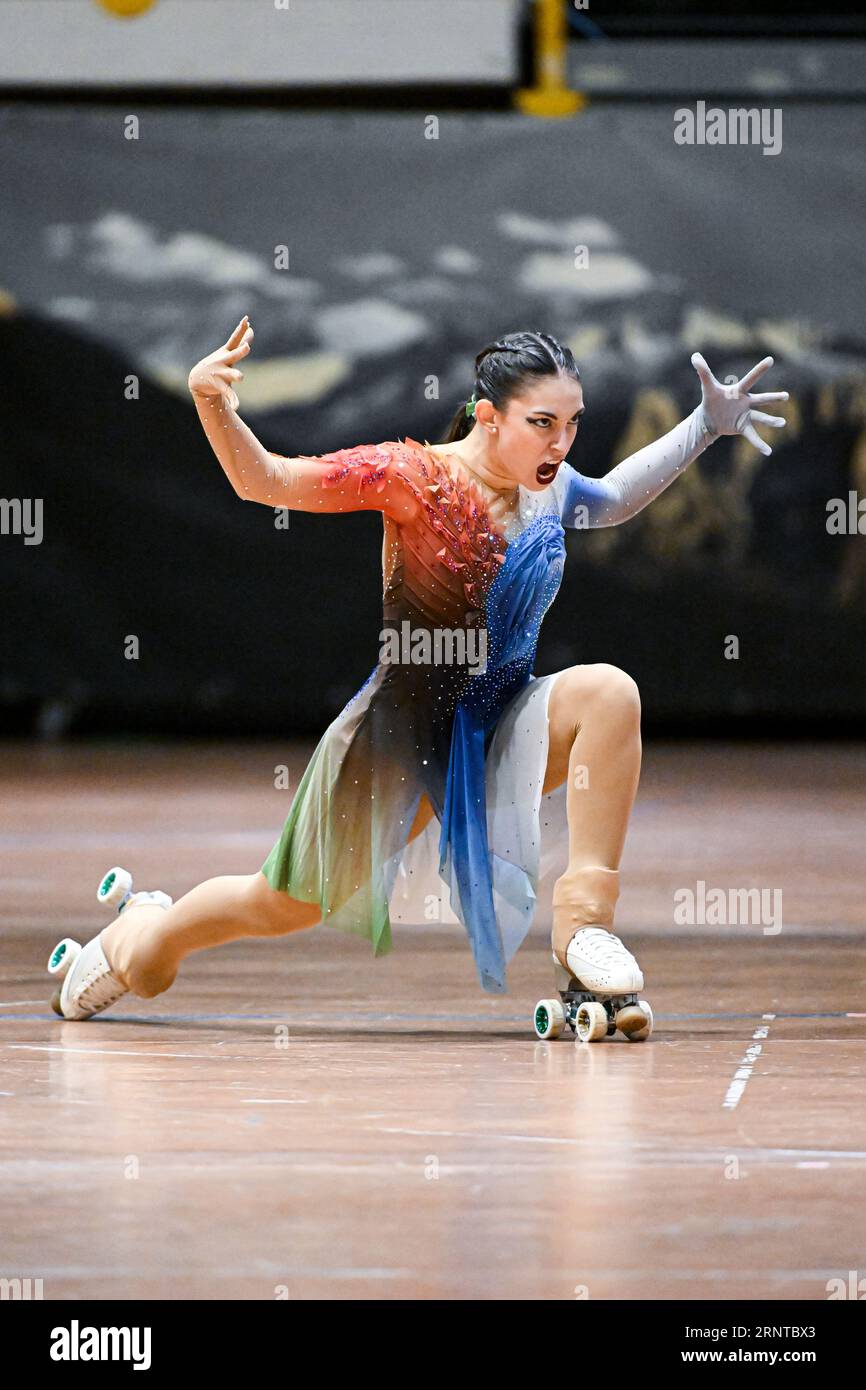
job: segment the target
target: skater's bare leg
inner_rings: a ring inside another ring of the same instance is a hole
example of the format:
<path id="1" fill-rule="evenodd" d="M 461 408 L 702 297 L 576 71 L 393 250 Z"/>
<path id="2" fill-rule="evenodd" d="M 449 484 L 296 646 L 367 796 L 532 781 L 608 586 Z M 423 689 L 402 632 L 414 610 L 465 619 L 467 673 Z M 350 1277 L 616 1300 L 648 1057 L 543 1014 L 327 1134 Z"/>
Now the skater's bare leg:
<path id="1" fill-rule="evenodd" d="M 322 913 L 318 905 L 298 901 L 282 891 L 272 889 L 264 875 L 260 873 L 218 876 L 199 884 L 165 910 L 147 903 L 129 905 L 102 934 L 103 949 L 116 977 L 139 997 L 149 998 L 169 988 L 185 955 L 240 938 L 283 935 L 319 922 Z"/>
<path id="2" fill-rule="evenodd" d="M 620 864 L 630 815 L 639 780 L 641 763 L 640 696 L 634 680 L 623 671 L 606 663 L 571 667 L 555 679 L 548 704 L 549 749 L 543 792 L 548 792 L 567 780 L 567 811 L 570 867 L 601 865 L 615 870 Z"/>
<path id="3" fill-rule="evenodd" d="M 567 781 L 566 803 L 569 845 L 568 867 L 554 886 L 552 947 L 563 965 L 568 942 L 581 926 L 595 925 L 611 929 L 619 889 L 618 872 L 641 766 L 640 701 L 636 683 L 624 672 L 606 663 L 572 667 L 561 673 L 553 685 L 548 706 L 549 750 L 544 793 Z"/>
<path id="4" fill-rule="evenodd" d="M 102 934 L 102 945 L 113 974 L 138 997 L 149 998 L 170 988 L 185 955 L 241 938 L 279 936 L 314 925 L 322 919 L 320 905 L 300 901 L 272 888 L 262 872 L 246 875 L 217 876 L 196 886 L 166 910 L 145 902 L 128 906 Z M 408 839 L 420 833 L 433 815 L 433 808 L 423 796 Z"/>

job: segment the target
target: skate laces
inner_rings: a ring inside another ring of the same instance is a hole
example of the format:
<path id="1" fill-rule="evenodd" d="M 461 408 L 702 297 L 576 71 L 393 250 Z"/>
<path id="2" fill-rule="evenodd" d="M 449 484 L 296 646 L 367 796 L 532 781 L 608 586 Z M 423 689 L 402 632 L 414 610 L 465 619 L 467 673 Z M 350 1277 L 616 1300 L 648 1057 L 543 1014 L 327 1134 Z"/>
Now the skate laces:
<path id="1" fill-rule="evenodd" d="M 95 1010 L 104 1008 L 117 1000 L 127 991 L 109 971 L 101 970 L 99 966 L 94 966 L 75 989 L 72 1001 L 76 1006 Z"/>
<path id="2" fill-rule="evenodd" d="M 618 937 L 599 927 L 581 927 L 576 935 L 580 935 L 581 939 L 579 948 L 586 956 L 601 965 L 608 965 L 631 958 L 631 954 Z"/>
<path id="3" fill-rule="evenodd" d="M 92 958 L 86 969 L 81 970 L 79 961 L 71 969 L 81 971 L 71 980 L 68 997 L 70 1005 L 89 1014 L 104 1010 L 128 992 L 127 988 L 114 976 L 97 936 L 83 951 L 92 951 Z"/>

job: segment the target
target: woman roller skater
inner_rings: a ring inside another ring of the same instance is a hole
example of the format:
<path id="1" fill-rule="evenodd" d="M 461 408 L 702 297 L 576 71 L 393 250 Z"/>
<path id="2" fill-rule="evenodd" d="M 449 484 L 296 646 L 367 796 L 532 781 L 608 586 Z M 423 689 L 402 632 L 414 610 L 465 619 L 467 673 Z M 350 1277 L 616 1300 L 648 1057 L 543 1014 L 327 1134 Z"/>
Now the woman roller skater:
<path id="1" fill-rule="evenodd" d="M 531 925 L 538 875 L 541 795 L 567 781 L 568 863 L 554 887 L 552 945 L 560 997 L 537 1006 L 536 1032 L 555 1037 L 567 1021 L 585 1041 L 619 1030 L 634 1041 L 647 1037 L 653 1024 L 638 963 L 611 929 L 619 890 L 618 871 L 641 763 L 640 708 L 636 683 L 623 671 L 605 664 L 578 665 L 538 680 L 532 674 L 540 624 L 560 585 L 565 554 L 564 529 L 618 525 L 644 508 L 720 435 L 743 434 L 765 455 L 772 453 L 754 424 L 781 427 L 786 422 L 755 407 L 787 399 L 787 392 L 748 393 L 774 361 L 767 356 L 733 387 L 720 385 L 699 353 L 691 358 L 701 384 L 701 401 L 686 419 L 595 481 L 564 463 L 585 410 L 580 376 L 570 351 L 542 332 L 514 332 L 484 348 L 475 359 L 474 389 L 439 446 L 407 438 L 314 456 L 285 457 L 267 451 L 238 416 L 239 363 L 250 350 L 254 330 L 245 316 L 224 345 L 194 366 L 188 380 L 203 428 L 231 484 L 240 499 L 307 512 L 381 511 L 383 518 L 383 648 L 370 676 L 324 733 L 300 782 L 279 838 L 259 872 L 208 879 L 174 902 L 164 894 L 133 893 L 129 874 L 115 868 L 100 885 L 99 902 L 121 910 L 84 948 L 67 939 L 54 950 L 48 968 L 63 981 L 53 1005 L 65 1019 L 87 1019 L 129 993 L 148 999 L 169 989 L 186 954 L 238 938 L 284 935 L 320 921 L 370 938 L 376 955 L 391 949 L 388 901 L 403 851 L 435 815 L 439 823 L 439 875 L 450 888 L 451 906 L 468 933 L 482 988 L 503 992 L 507 965 Z"/>

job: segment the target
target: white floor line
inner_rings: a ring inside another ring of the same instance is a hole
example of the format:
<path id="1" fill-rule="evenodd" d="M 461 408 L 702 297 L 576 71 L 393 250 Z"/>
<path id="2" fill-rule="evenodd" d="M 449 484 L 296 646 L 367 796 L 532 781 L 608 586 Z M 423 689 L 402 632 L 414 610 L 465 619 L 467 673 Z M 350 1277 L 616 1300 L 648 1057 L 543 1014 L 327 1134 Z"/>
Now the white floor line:
<path id="1" fill-rule="evenodd" d="M 579 1139 L 554 1136 L 530 1135 L 521 1135 L 498 1133 L 493 1136 L 483 1133 L 417 1129 L 398 1127 L 379 1127 L 380 1132 L 435 1137 L 450 1137 L 488 1142 L 494 1137 L 496 1141 L 507 1140 L 528 1143 L 543 1143 L 585 1146 L 588 1141 Z"/>
<path id="2" fill-rule="evenodd" d="M 120 1049 L 109 1049 L 69 1046 L 55 1046 L 36 1044 L 4 1044 L 10 1050 L 32 1050 L 49 1052 L 74 1053 L 85 1055 L 109 1055 L 146 1057 L 152 1060 L 162 1058 L 188 1058 L 196 1060 L 213 1060 L 207 1053 L 189 1054 L 172 1052 L 146 1051 L 136 1051 Z M 241 1056 L 228 1057 L 221 1053 L 219 1060 L 249 1060 Z"/>
<path id="3" fill-rule="evenodd" d="M 775 1019 L 776 1014 L 762 1014 L 764 1022 L 756 1028 L 752 1035 L 753 1041 L 747 1049 L 722 1102 L 722 1108 L 733 1109 L 738 1105 L 753 1071 L 754 1065 L 762 1050 L 762 1041 L 768 1037 L 769 1023 Z"/>

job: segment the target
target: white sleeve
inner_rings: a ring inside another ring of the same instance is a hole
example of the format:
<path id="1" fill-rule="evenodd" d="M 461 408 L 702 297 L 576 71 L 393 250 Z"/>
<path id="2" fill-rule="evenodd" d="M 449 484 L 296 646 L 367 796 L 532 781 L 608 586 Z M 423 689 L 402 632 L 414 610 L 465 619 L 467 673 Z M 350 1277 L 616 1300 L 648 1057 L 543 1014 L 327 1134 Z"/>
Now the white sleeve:
<path id="1" fill-rule="evenodd" d="M 555 484 L 560 500 L 560 515 L 563 526 L 580 529 L 616 525 L 635 515 L 660 493 L 718 437 L 710 428 L 701 404 L 669 432 L 628 457 L 600 479 L 591 479 L 579 473 L 567 463 L 562 464 Z"/>

